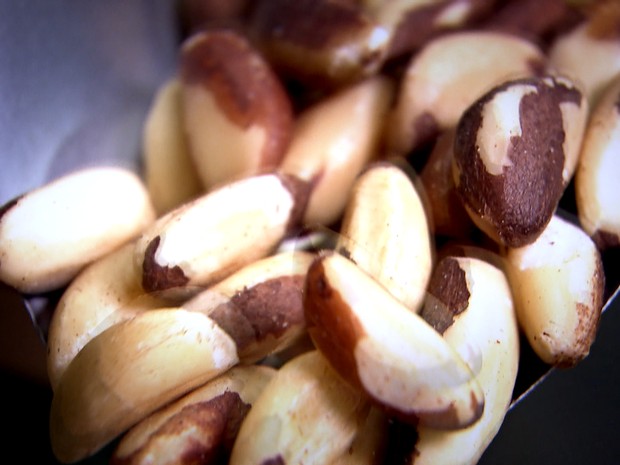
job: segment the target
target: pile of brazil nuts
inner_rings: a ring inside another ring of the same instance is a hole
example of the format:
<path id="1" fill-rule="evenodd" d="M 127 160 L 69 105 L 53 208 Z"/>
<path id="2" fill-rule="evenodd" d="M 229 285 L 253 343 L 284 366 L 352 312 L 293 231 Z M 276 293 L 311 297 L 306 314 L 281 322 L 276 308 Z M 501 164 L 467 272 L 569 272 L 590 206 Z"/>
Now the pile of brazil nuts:
<path id="1" fill-rule="evenodd" d="M 620 8 L 617 1 L 523 0 L 185 0 L 179 6 L 182 34 L 177 71 L 156 93 L 142 132 L 144 172 L 137 174 L 113 166 L 75 170 L 0 207 L 0 280 L 27 296 L 61 291 L 47 333 L 49 381 L 53 392 L 49 435 L 54 453 L 61 463 L 76 463 L 109 449 L 111 465 L 185 463 L 247 465 L 475 464 L 496 435 L 511 404 L 524 341 L 546 367 L 571 368 L 588 356 L 608 293 L 603 255 L 620 247 Z"/>

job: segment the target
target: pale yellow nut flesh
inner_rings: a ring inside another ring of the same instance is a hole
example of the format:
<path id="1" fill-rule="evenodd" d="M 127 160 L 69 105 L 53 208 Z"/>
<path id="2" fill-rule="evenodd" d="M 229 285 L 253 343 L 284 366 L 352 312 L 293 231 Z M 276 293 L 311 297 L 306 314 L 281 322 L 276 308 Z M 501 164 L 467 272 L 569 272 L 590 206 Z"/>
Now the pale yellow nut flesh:
<path id="1" fill-rule="evenodd" d="M 533 75 L 546 61 L 542 51 L 531 42 L 506 34 L 487 31 L 472 31 L 448 34 L 432 40 L 413 57 L 408 65 L 396 103 L 390 114 L 385 137 L 388 150 L 403 156 L 437 133 L 455 126 L 463 112 L 478 98 L 493 87 L 507 80 Z"/>
<path id="2" fill-rule="evenodd" d="M 336 248 L 382 284 L 411 311 L 418 311 L 422 303 L 432 268 L 433 254 L 433 246 L 425 211 L 421 198 L 413 182 L 403 170 L 396 165 L 385 162 L 372 165 L 363 172 L 353 185 L 343 218 L 338 242 Z"/>
<path id="3" fill-rule="evenodd" d="M 154 97 L 145 122 L 142 135 L 142 157 L 144 164 L 144 176 L 146 185 L 158 217 L 188 201 L 199 196 L 205 190 L 196 172 L 196 168 L 190 156 L 183 123 L 181 96 L 181 83 L 177 77 L 172 77 L 163 83 Z"/>
<path id="4" fill-rule="evenodd" d="M 378 156 L 377 150 L 385 118 L 394 91 L 392 83 L 385 77 L 376 76 L 349 87 L 305 110 L 297 119 L 290 147 L 286 153 L 279 169 L 280 172 L 294 175 L 314 185 L 303 220 L 306 225 L 330 225 L 340 218 L 344 210 L 352 184 L 365 165 Z"/>
<path id="5" fill-rule="evenodd" d="M 64 463 L 76 462 L 94 454 L 119 435 L 160 407 L 222 373 L 236 364 L 238 360 L 234 343 L 227 334 L 205 315 L 176 308 L 169 308 L 145 312 L 109 328 L 87 343 L 64 373 L 53 396 L 50 415 L 50 434 L 52 449 L 57 459 Z"/>
<path id="6" fill-rule="evenodd" d="M 85 267 L 69 285 L 63 293 L 52 315 L 47 336 L 47 370 L 51 388 L 55 389 L 69 364 L 87 342 L 109 327 L 133 316 L 142 311 L 159 307 L 165 307 L 166 303 L 155 296 L 145 294 L 141 286 L 141 277 L 133 265 L 133 254 L 134 242 L 132 241 Z"/>
<path id="7" fill-rule="evenodd" d="M 358 427 L 349 447 L 339 456 L 330 463 L 330 465 L 375 465 L 382 456 L 386 441 L 387 429 L 389 418 L 382 410 L 374 406 L 371 406 L 365 419 Z"/>
<path id="8" fill-rule="evenodd" d="M 216 454 L 225 439 L 220 428 L 225 427 L 228 418 L 215 418 L 210 422 L 203 422 L 205 413 L 211 411 L 214 416 L 230 414 L 232 422 L 238 414 L 243 416 L 255 401 L 267 383 L 272 379 L 276 372 L 274 368 L 257 365 L 238 365 L 185 395 L 178 400 L 158 410 L 130 429 L 120 440 L 113 453 L 113 460 L 133 465 L 142 464 L 168 464 L 179 463 L 186 454 Z M 227 411 L 227 404 L 221 405 L 220 397 L 232 392 L 239 397 L 237 402 L 242 403 L 243 407 L 233 403 L 232 409 L 239 408 L 242 412 Z M 197 444 L 203 444 L 205 448 L 201 449 Z M 178 421 L 177 427 L 171 424 Z"/>
<path id="9" fill-rule="evenodd" d="M 381 285 L 347 258 L 333 252 L 316 259 L 308 273 L 305 298 L 306 318 L 309 333 L 318 348 L 345 379 L 364 390 L 380 406 L 406 421 L 442 429 L 456 429 L 466 427 L 479 419 L 484 408 L 484 394 L 471 369 L 438 332 L 418 315 L 407 309 Z"/>
<path id="10" fill-rule="evenodd" d="M 575 194 L 579 221 L 584 230 L 593 238 L 599 249 L 603 249 L 620 245 L 620 209 L 617 204 L 620 197 L 620 141 L 620 75 L 619 73 L 602 95 L 598 104 L 593 110 L 586 133 L 575 176 Z"/>
<path id="11" fill-rule="evenodd" d="M 547 364 L 561 366 L 574 366 L 587 356 L 596 336 L 603 302 L 604 282 L 604 273 L 600 254 L 590 237 L 579 227 L 558 216 L 554 216 L 540 237 L 532 244 L 519 248 L 508 249 L 506 253 L 507 271 L 514 297 L 519 324 L 537 355 Z"/>
<path id="12" fill-rule="evenodd" d="M 99 167 L 79 170 L 66 175 L 23 195 L 0 210 L 0 280 L 24 293 L 42 293 L 63 287 L 86 265 L 140 234 L 155 218 L 155 213 L 145 186 L 136 174 L 124 168 L 110 167 Z"/>
<path id="13" fill-rule="evenodd" d="M 277 373 L 265 387 L 246 416 L 235 441 L 229 463 L 233 465 L 250 465 L 266 463 L 302 463 L 307 465 L 328 463 L 346 450 L 355 433 L 358 423 L 363 417 L 368 407 L 366 398 L 362 392 L 351 387 L 336 373 L 318 351 L 314 350 L 292 359 L 279 369 Z"/>
<path id="14" fill-rule="evenodd" d="M 135 264 L 143 273 L 142 285 L 147 292 L 171 290 L 175 288 L 198 291 L 203 287 L 217 282 L 250 262 L 269 255 L 284 237 L 294 219 L 296 200 L 285 180 L 279 176 L 266 174 L 239 180 L 207 193 L 195 200 L 185 204 L 160 218 L 143 233 L 137 242 L 135 250 Z"/>
<path id="15" fill-rule="evenodd" d="M 617 31 L 620 23 L 620 14 L 616 5 L 608 1 L 610 11 L 606 12 L 604 5 L 599 11 L 590 15 L 589 19 L 561 35 L 557 36 L 548 51 L 548 68 L 552 71 L 568 76 L 583 87 L 585 96 L 591 105 L 595 105 L 606 87 L 610 84 L 616 74 L 620 72 L 620 35 Z M 598 23 L 607 24 L 601 31 Z"/>
<path id="16" fill-rule="evenodd" d="M 443 338 L 460 353 L 464 360 L 470 360 L 470 365 L 478 365 L 473 370 L 484 392 L 485 408 L 481 418 L 474 424 L 461 430 L 445 432 L 423 427 L 417 427 L 418 439 L 415 446 L 416 452 L 415 463 L 434 465 L 475 465 L 499 430 L 510 405 L 519 365 L 519 331 L 510 287 L 504 272 L 495 266 L 476 258 L 447 257 L 438 270 L 444 277 L 442 284 L 437 283 L 439 289 L 429 288 L 428 304 L 433 304 L 436 298 L 439 306 L 445 306 L 447 313 L 455 312 L 452 322 L 443 331 Z M 463 300 L 450 301 L 456 295 L 461 295 Z"/>

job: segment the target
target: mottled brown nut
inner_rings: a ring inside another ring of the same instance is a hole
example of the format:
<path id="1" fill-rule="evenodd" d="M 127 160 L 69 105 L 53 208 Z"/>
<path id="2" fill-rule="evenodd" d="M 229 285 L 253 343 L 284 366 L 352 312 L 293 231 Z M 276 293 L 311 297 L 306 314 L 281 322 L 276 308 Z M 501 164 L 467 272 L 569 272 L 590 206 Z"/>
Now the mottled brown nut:
<path id="1" fill-rule="evenodd" d="M 589 236 L 579 227 L 555 215 L 535 243 L 523 247 L 510 249 L 506 253 L 508 275 L 513 293 L 519 323 L 533 349 L 543 361 L 551 365 L 567 367 L 576 365 L 588 355 L 596 336 L 602 308 L 605 279 L 600 253 Z"/>
<path id="2" fill-rule="evenodd" d="M 267 174 L 242 179 L 211 191 L 161 217 L 142 234 L 135 246 L 135 263 L 142 272 L 142 286 L 146 292 L 181 290 L 185 292 L 197 292 L 201 287 L 215 283 L 251 262 L 269 255 L 291 228 L 299 222 L 306 206 L 308 185 L 291 177 L 273 174 Z"/>
<path id="3" fill-rule="evenodd" d="M 590 118 L 586 132 L 578 166 L 575 175 L 575 195 L 579 221 L 584 230 L 590 235 L 601 250 L 620 246 L 620 208 L 618 208 L 620 195 L 620 72 L 602 95 Z"/>
<path id="4" fill-rule="evenodd" d="M 259 52 L 240 34 L 227 30 L 208 29 L 195 34 L 184 42 L 181 49 L 180 70 L 184 122 L 191 156 L 206 190 L 240 178 L 271 171 L 278 166 L 288 146 L 291 135 L 293 119 L 291 102 L 279 79 Z"/>
<path id="5" fill-rule="evenodd" d="M 541 234 L 553 215 L 575 168 L 587 119 L 588 105 L 580 90 L 569 80 L 562 77 L 545 76 L 508 81 L 492 89 L 470 106 L 460 119 L 455 140 L 453 166 L 457 192 L 474 222 L 491 238 L 501 244 L 516 248 L 531 243 Z"/>
<path id="6" fill-rule="evenodd" d="M 40 293 L 62 288 L 74 278 L 83 267 L 136 237 L 155 220 L 155 212 L 145 185 L 135 173 L 121 167 L 97 167 L 82 169 L 65 175 L 23 195 L 0 208 L 0 280 L 23 293 Z"/>
<path id="7" fill-rule="evenodd" d="M 448 129 L 437 138 L 429 156 L 420 173 L 419 179 L 423 188 L 423 197 L 427 204 L 427 213 L 429 217 L 429 224 L 433 233 L 441 236 L 453 238 L 469 238 L 474 229 L 474 224 L 465 209 L 456 191 L 454 179 L 452 172 L 452 163 L 454 147 L 455 129 Z"/>
<path id="8" fill-rule="evenodd" d="M 385 119 L 394 91 L 392 82 L 385 77 L 375 76 L 349 87 L 306 109 L 298 118 L 291 144 L 280 167 L 279 172 L 292 175 L 309 183 L 313 186 L 303 221 L 307 225 L 312 227 L 318 225 L 331 225 L 341 217 L 347 201 L 349 192 L 356 178 L 366 164 L 377 157 L 381 135 L 385 123 Z"/>
<path id="9" fill-rule="evenodd" d="M 352 188 L 342 221 L 336 249 L 372 276 L 387 289 L 410 310 L 416 312 L 420 309 L 432 269 L 433 255 L 433 246 L 425 210 L 420 194 L 412 181 L 402 168 L 393 163 L 382 162 L 369 165 L 355 182 Z"/>
<path id="10" fill-rule="evenodd" d="M 198 196 L 205 191 L 198 175 L 193 161 L 190 155 L 183 120 L 181 98 L 181 83 L 176 76 L 166 81 L 158 90 L 149 109 L 142 133 L 142 155 L 145 183 L 158 217 L 163 214 Z"/>
<path id="11" fill-rule="evenodd" d="M 394 59 L 416 51 L 433 38 L 443 34 L 464 28 L 488 15 L 495 2 L 491 0 L 440 0 L 420 1 L 398 0 L 386 1 L 364 0 L 362 4 L 365 11 L 380 24 L 384 25 L 387 31 L 391 31 L 390 45 L 387 54 L 387 59 Z"/>
<path id="12" fill-rule="evenodd" d="M 616 0 L 595 2 L 586 20 L 556 38 L 548 51 L 548 66 L 551 71 L 565 75 L 580 83 L 584 90 L 584 94 L 591 105 L 595 104 L 603 90 L 620 70 L 620 5 Z"/>
<path id="13" fill-rule="evenodd" d="M 132 317 L 138 313 L 148 309 L 159 308 L 167 306 L 165 302 L 154 295 L 145 295 L 141 285 L 141 275 L 133 265 L 133 254 L 134 242 L 131 242 L 102 257 L 86 267 L 74 278 L 63 293 L 52 314 L 47 337 L 47 372 L 51 387 L 55 389 L 68 366 L 77 354 L 90 340 L 109 327 Z"/>
<path id="14" fill-rule="evenodd" d="M 520 353 L 519 330 L 515 313 L 511 288 L 503 271 L 490 264 L 476 258 L 446 257 L 437 264 L 429 287 L 427 300 L 421 315 L 434 326 L 470 366 L 483 390 L 485 398 L 485 408 L 481 418 L 475 424 L 458 431 L 441 431 L 418 426 L 414 463 L 433 465 L 475 465 L 497 433 L 510 406 L 518 369 Z"/>
<path id="15" fill-rule="evenodd" d="M 199 458 L 201 464 L 206 465 L 226 462 L 241 424 L 255 400 L 275 374 L 276 370 L 270 367 L 254 365 L 239 365 L 229 370 L 147 417 L 129 430 L 121 439 L 115 448 L 110 461 L 110 465 L 177 465 L 194 463 Z"/>
<path id="16" fill-rule="evenodd" d="M 242 465 L 293 464 L 316 465 L 327 464 L 347 450 L 359 423 L 367 415 L 368 401 L 362 392 L 349 386 L 333 369 L 318 351 L 314 350 L 292 359 L 281 367 L 253 404 L 241 426 L 231 454 L 230 465 Z"/>
<path id="17" fill-rule="evenodd" d="M 390 114 L 385 136 L 385 142 L 388 150 L 403 155 L 426 144 L 444 130 L 455 126 L 463 112 L 478 98 L 494 86 L 508 79 L 535 75 L 544 66 L 545 58 L 541 50 L 530 42 L 507 34 L 484 31 L 469 31 L 448 34 L 434 39 L 413 56 L 407 66 L 395 105 Z"/>
<path id="18" fill-rule="evenodd" d="M 251 23 L 251 36 L 268 59 L 280 72 L 315 87 L 320 86 L 331 88 L 345 85 L 377 73 L 384 61 L 390 38 L 389 31 L 366 15 L 359 6 L 352 2 L 325 0 L 272 0 L 259 2 L 252 16 Z"/>
<path id="19" fill-rule="evenodd" d="M 177 308 L 165 308 L 140 313 L 133 318 L 113 325 L 88 342 L 71 363 L 60 380 L 52 400 L 50 414 L 50 436 L 52 449 L 57 459 L 64 463 L 76 462 L 94 454 L 129 428 L 163 406 L 229 369 L 238 363 L 234 341 L 207 316 Z"/>
<path id="20" fill-rule="evenodd" d="M 484 395 L 471 369 L 435 329 L 418 315 L 405 307 L 380 284 L 351 261 L 339 254 L 326 252 L 317 258 L 308 271 L 305 297 L 306 320 L 309 333 L 318 348 L 345 380 L 367 393 L 376 405 L 403 421 L 439 429 L 460 429 L 475 423 L 481 417 L 484 407 Z"/>
<path id="21" fill-rule="evenodd" d="M 280 253 L 255 261 L 197 295 L 184 304 L 184 308 L 204 313 L 211 318 L 235 340 L 239 357 L 242 363 L 253 363 L 289 347 L 305 333 L 305 324 L 302 295 L 306 273 L 314 255 L 307 252 L 294 251 Z"/>

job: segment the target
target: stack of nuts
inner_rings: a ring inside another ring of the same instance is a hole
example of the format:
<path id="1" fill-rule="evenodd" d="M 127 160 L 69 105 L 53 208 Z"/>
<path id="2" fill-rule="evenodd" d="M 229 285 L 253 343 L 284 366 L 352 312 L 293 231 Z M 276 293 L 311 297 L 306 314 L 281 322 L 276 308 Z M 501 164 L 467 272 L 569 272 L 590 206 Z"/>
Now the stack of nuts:
<path id="1" fill-rule="evenodd" d="M 86 169 L 64 176 L 5 205 L 0 211 L 0 279 L 25 295 L 62 290 L 48 333 L 48 371 L 53 394 L 50 417 L 51 445 L 61 463 L 74 463 L 112 446 L 110 464 L 196 463 L 333 465 L 390 463 L 475 464 L 498 431 L 513 397 L 523 335 L 543 362 L 554 367 L 572 367 L 587 356 L 597 332 L 606 286 L 601 252 L 620 245 L 620 5 L 616 1 L 572 2 L 565 0 L 430 0 L 422 2 L 375 0 L 187 0 L 180 5 L 184 39 L 179 49 L 178 72 L 160 87 L 143 128 L 143 177 L 112 167 Z M 576 215 L 561 214 L 560 201 L 573 195 Z"/>

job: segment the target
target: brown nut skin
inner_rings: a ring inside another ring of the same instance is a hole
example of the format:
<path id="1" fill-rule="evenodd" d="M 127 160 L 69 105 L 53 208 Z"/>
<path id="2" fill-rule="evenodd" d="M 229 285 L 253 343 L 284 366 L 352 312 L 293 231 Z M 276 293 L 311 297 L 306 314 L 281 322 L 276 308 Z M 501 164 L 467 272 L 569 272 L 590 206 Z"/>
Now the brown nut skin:
<path id="1" fill-rule="evenodd" d="M 293 121 L 292 107 L 289 97 L 279 79 L 262 56 L 243 35 L 226 29 L 209 29 L 194 34 L 183 43 L 180 56 L 180 78 L 182 85 L 183 113 L 190 154 L 206 189 L 211 189 L 224 183 L 244 177 L 273 170 L 278 166 L 289 144 Z"/>
<path id="2" fill-rule="evenodd" d="M 374 21 L 352 2 L 342 2 L 326 0 L 271 0 L 258 2 L 258 7 L 254 10 L 250 23 L 250 34 L 257 46 L 280 73 L 314 87 L 337 88 L 375 74 L 383 63 L 389 42 L 389 31 Z"/>
<path id="3" fill-rule="evenodd" d="M 603 250 L 620 246 L 620 210 L 617 203 L 620 198 L 620 150 L 620 72 L 603 93 L 590 118 L 575 176 L 575 197 L 579 221 L 584 230 L 591 236 L 599 249 Z"/>
<path id="4" fill-rule="evenodd" d="M 241 363 L 253 363 L 292 346 L 305 332 L 305 323 L 302 297 L 305 275 L 314 255 L 303 250 L 278 253 L 252 263 L 197 295 L 184 304 L 184 308 L 206 314 L 211 318 L 232 337 L 236 344 Z"/>
<path id="5" fill-rule="evenodd" d="M 470 106 L 460 119 L 455 139 L 453 171 L 457 192 L 472 219 L 481 230 L 500 244 L 516 248 L 533 242 L 541 233 L 553 215 L 575 168 L 578 154 L 585 127 L 587 114 L 587 102 L 578 88 L 570 80 L 560 77 L 544 76 L 509 81 L 492 89 Z"/>

